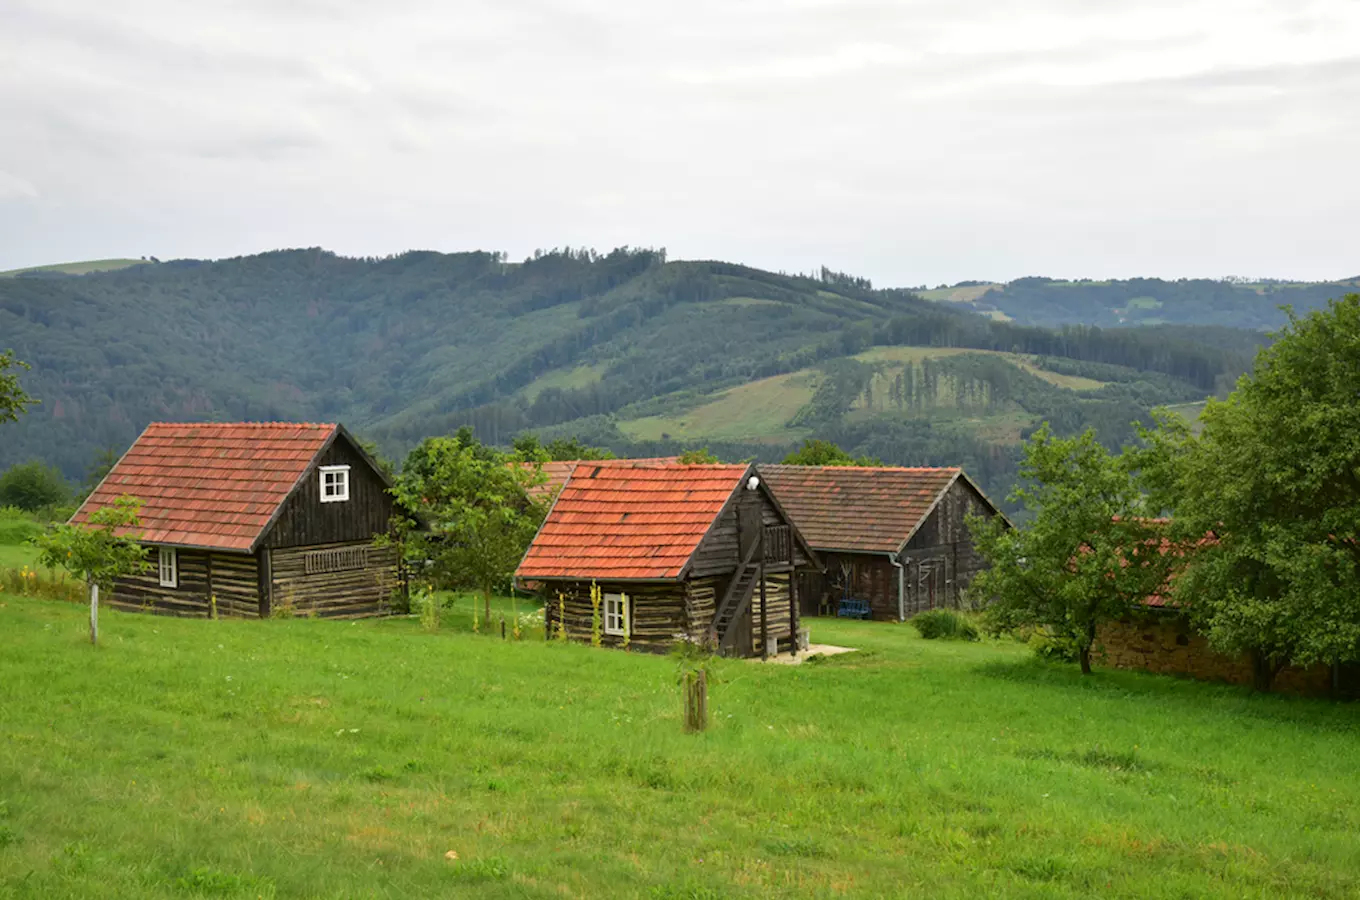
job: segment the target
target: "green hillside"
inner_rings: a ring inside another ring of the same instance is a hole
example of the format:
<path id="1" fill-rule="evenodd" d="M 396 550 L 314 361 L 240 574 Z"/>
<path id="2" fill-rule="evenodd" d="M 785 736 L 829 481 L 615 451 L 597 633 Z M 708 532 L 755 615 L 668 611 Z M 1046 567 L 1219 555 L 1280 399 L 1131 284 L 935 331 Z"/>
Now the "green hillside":
<path id="1" fill-rule="evenodd" d="M 0 278 L 22 276 L 57 275 L 85 275 L 93 273 L 113 271 L 146 264 L 146 259 L 104 259 L 87 261 L 55 264 L 0 271 Z"/>
<path id="2" fill-rule="evenodd" d="M 625 453 L 670 453 L 702 441 L 724 456 L 775 458 L 801 438 L 821 435 L 895 463 L 969 465 L 991 489 L 1003 494 L 1014 469 L 1016 441 L 1045 418 L 1064 431 L 1094 424 L 1111 444 L 1128 438 L 1131 421 L 1158 403 L 1189 403 L 1221 390 L 1248 367 L 1261 336 L 1223 328 L 1041 329 L 988 319 L 899 290 L 876 290 L 865 281 L 825 270 L 819 277 L 787 276 L 719 262 L 667 262 L 664 253 L 644 250 L 559 251 L 512 263 L 501 254 L 413 252 L 381 259 L 350 259 L 316 249 L 282 251 L 214 262 L 176 261 L 72 278 L 19 277 L 0 280 L 0 335 L 32 368 L 23 383 L 43 403 L 5 431 L 0 467 L 38 456 L 79 478 L 101 448 L 124 449 L 149 420 L 260 419 L 342 420 L 395 456 L 426 436 L 470 424 L 484 440 L 503 444 L 520 431 L 578 435 Z"/>
<path id="3" fill-rule="evenodd" d="M 1306 282 L 1185 279 L 1174 281 L 1144 278 L 1121 280 L 1058 280 L 1047 278 L 1021 278 L 1006 284 L 967 282 L 918 292 L 926 299 L 983 314 L 1002 320 L 1049 327 L 1078 322 L 1105 327 L 1172 324 L 1211 325 L 1258 330 L 1274 330 L 1286 322 L 1280 307 L 1289 304 L 1302 311 L 1324 306 L 1327 301 L 1355 291 L 1360 285 L 1360 277 L 1333 282 Z"/>

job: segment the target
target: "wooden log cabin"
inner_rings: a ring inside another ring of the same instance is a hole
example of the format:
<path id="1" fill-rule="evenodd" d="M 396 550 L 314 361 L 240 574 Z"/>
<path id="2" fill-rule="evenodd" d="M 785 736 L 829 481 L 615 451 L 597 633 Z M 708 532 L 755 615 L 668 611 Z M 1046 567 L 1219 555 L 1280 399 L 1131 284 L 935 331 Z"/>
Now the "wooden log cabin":
<path id="1" fill-rule="evenodd" d="M 795 573 L 817 567 L 816 557 L 751 465 L 685 465 L 661 461 L 610 460 L 577 463 L 515 574 L 518 585 L 532 584 L 544 600 L 546 633 L 585 642 L 592 639 L 597 614 L 602 645 L 665 653 L 678 636 L 709 645 L 728 656 L 767 656 L 783 649 L 796 653 L 800 620 Z M 591 598 L 592 585 L 602 594 L 597 613 Z"/>
<path id="2" fill-rule="evenodd" d="M 71 523 L 85 523 L 92 512 L 126 494 L 141 500 L 139 537 L 149 553 L 149 571 L 117 581 L 107 600 L 114 607 L 183 616 L 267 617 L 276 612 L 349 619 L 384 614 L 401 583 L 396 548 L 374 546 L 374 536 L 387 531 L 393 510 L 389 479 L 342 425 L 330 424 L 252 423 L 152 424 L 147 428 L 75 514 Z"/>
<path id="3" fill-rule="evenodd" d="M 843 610 L 862 613 L 866 602 L 868 617 L 877 620 L 903 620 L 923 610 L 958 606 L 963 592 L 984 561 L 976 554 L 965 524 L 966 515 L 994 516 L 1002 513 L 959 468 L 833 467 L 762 465 L 758 470 L 824 564 L 824 571 L 809 571 L 800 576 L 799 590 L 802 615 L 836 615 Z"/>

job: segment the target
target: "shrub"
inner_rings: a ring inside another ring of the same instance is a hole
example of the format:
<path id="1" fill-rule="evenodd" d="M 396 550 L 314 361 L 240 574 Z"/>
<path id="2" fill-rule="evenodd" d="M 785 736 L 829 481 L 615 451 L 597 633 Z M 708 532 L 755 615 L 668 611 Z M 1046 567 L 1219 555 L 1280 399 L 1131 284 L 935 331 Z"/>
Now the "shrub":
<path id="1" fill-rule="evenodd" d="M 1026 642 L 1036 655 L 1041 658 L 1054 661 L 1069 662 L 1077 661 L 1081 654 L 1081 642 L 1075 637 L 1062 634 L 1048 627 L 1038 627 L 1031 632 Z"/>
<path id="2" fill-rule="evenodd" d="M 954 610 L 938 609 L 919 613 L 910 620 L 912 625 L 924 639 L 935 639 L 977 641 L 980 637 L 978 628 L 967 616 Z"/>
<path id="3" fill-rule="evenodd" d="M 17 507 L 30 512 L 64 503 L 70 498 L 70 489 L 60 471 L 53 467 L 36 461 L 15 465 L 0 475 L 0 505 Z"/>
<path id="4" fill-rule="evenodd" d="M 0 545 L 18 545 L 42 533 L 42 527 L 27 513 L 16 507 L 0 505 Z"/>
<path id="5" fill-rule="evenodd" d="M 0 591 L 21 596 L 39 597 L 77 603 L 84 602 L 86 587 L 80 580 L 73 579 L 63 570 L 44 570 L 27 566 L 17 569 L 0 569 Z"/>

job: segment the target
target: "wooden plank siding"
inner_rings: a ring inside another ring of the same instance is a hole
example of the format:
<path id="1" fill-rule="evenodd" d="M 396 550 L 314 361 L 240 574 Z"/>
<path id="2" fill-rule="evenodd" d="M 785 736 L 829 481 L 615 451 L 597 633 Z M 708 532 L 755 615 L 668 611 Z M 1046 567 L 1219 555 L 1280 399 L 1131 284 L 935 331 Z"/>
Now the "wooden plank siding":
<path id="1" fill-rule="evenodd" d="M 392 596 L 400 587 L 397 549 L 393 546 L 377 547 L 366 541 L 271 549 L 269 553 L 271 596 L 273 611 L 291 609 L 295 615 L 312 615 L 324 618 L 353 618 L 386 614 L 390 608 Z M 326 554 L 348 549 L 362 553 L 362 565 L 354 564 L 355 555 L 347 555 L 346 569 L 308 572 L 308 554 Z"/>
<path id="2" fill-rule="evenodd" d="M 127 611 L 147 611 L 178 616 L 207 618 L 210 614 L 213 595 L 217 602 L 218 617 L 259 617 L 260 611 L 254 556 L 184 549 L 176 550 L 178 582 L 174 588 L 160 586 L 156 547 L 147 547 L 151 566 L 145 572 L 117 580 L 108 599 L 109 605 Z"/>
<path id="3" fill-rule="evenodd" d="M 740 546 L 738 524 L 738 505 L 754 502 L 753 492 L 741 488 L 737 493 L 733 501 L 727 504 L 704 539 L 696 549 L 691 559 L 690 577 L 700 579 L 717 575 L 730 574 L 740 564 Z M 779 528 L 789 524 L 771 500 L 766 488 L 763 486 L 755 492 L 761 505 L 761 518 L 765 528 Z M 803 567 L 811 564 L 801 542 L 791 540 L 794 567 Z"/>
<path id="4" fill-rule="evenodd" d="M 897 558 L 903 564 L 903 606 L 906 617 L 934 608 L 958 608 L 964 604 L 967 585 L 986 564 L 976 551 L 965 521 L 968 515 L 992 515 L 991 507 L 965 480 L 959 479 L 948 489 Z M 800 573 L 799 590 L 800 609 L 804 615 L 836 615 L 840 598 L 845 595 L 868 601 L 872 619 L 886 621 L 898 619 L 899 571 L 887 554 L 839 552 L 831 548 L 817 548 L 825 569 L 820 575 Z"/>
<path id="5" fill-rule="evenodd" d="M 282 506 L 279 514 L 259 545 L 266 548 L 290 548 L 371 540 L 374 535 L 388 532 L 394 502 L 383 481 L 362 456 L 342 437 L 337 438 L 320 456 Z M 350 465 L 348 501 L 321 503 L 319 466 Z"/>
<path id="6" fill-rule="evenodd" d="M 689 621 L 689 598 L 686 584 L 678 582 L 637 583 L 629 582 L 598 582 L 602 593 L 626 593 L 630 602 L 631 632 L 628 645 L 630 649 L 659 653 L 667 653 L 677 634 L 691 633 Z M 545 582 L 541 592 L 544 601 L 546 634 L 550 639 L 556 636 L 559 621 L 564 622 L 568 639 L 588 643 L 592 640 L 594 612 L 590 600 L 591 582 L 573 581 Z M 624 642 L 623 636 L 604 634 L 602 603 L 600 611 L 601 646 L 622 647 Z"/>

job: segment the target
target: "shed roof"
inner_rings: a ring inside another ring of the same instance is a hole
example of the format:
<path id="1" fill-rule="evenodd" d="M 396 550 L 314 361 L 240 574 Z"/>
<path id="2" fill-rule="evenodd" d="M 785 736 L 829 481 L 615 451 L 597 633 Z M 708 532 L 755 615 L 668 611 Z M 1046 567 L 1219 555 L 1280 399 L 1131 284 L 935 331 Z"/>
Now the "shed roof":
<path id="1" fill-rule="evenodd" d="M 127 494 L 142 500 L 140 537 L 144 542 L 235 552 L 251 552 L 278 510 L 316 458 L 342 428 L 336 424 L 302 423 L 151 423 L 71 519 L 73 525 L 87 522 L 91 513 Z"/>
<path id="2" fill-rule="evenodd" d="M 946 489 L 963 473 L 959 467 L 934 468 L 762 465 L 757 470 L 765 477 L 772 491 L 814 550 L 896 554 L 922 523 Z"/>
<path id="3" fill-rule="evenodd" d="M 611 460 L 578 462 L 516 572 L 517 577 L 527 579 L 668 580 L 677 578 L 750 467 L 743 465 L 682 465 L 665 461 Z"/>
<path id="4" fill-rule="evenodd" d="M 529 496 L 536 500 L 545 498 L 550 499 L 565 485 L 578 465 L 596 461 L 588 460 L 565 460 L 563 461 L 552 461 L 539 464 L 545 477 L 545 482 L 531 486 L 528 490 Z M 658 457 L 654 458 L 624 459 L 616 461 L 631 463 L 678 463 L 678 457 Z M 526 468 L 532 467 L 534 463 L 519 464 Z"/>

